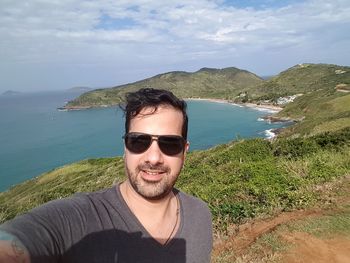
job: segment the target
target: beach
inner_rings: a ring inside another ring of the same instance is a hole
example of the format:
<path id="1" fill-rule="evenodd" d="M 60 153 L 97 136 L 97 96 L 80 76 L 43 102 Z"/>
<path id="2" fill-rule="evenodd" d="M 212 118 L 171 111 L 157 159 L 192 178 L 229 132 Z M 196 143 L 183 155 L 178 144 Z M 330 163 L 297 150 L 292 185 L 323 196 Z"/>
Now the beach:
<path id="1" fill-rule="evenodd" d="M 190 100 L 207 101 L 219 103 L 226 103 L 242 107 L 247 107 L 272 113 L 276 113 L 282 110 L 283 108 L 278 106 L 266 104 L 261 105 L 263 104 L 245 103 L 235 103 L 228 100 L 222 99 L 201 98 L 200 98 L 185 98 L 185 100 Z"/>

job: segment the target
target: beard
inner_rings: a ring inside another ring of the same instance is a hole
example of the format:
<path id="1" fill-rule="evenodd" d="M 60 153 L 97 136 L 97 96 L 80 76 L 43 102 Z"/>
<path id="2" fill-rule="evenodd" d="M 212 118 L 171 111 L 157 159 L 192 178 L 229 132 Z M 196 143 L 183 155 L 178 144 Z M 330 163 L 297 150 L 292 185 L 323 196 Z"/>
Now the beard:
<path id="1" fill-rule="evenodd" d="M 163 198 L 169 194 L 172 190 L 176 182 L 178 175 L 171 174 L 171 170 L 168 166 L 160 165 L 153 165 L 146 163 L 137 166 L 134 172 L 129 169 L 127 165 L 125 165 L 128 178 L 131 185 L 136 192 L 140 195 L 146 199 L 153 200 L 159 200 Z M 151 172 L 154 171 L 164 173 L 160 181 L 150 181 L 146 180 L 139 175 L 144 170 Z"/>

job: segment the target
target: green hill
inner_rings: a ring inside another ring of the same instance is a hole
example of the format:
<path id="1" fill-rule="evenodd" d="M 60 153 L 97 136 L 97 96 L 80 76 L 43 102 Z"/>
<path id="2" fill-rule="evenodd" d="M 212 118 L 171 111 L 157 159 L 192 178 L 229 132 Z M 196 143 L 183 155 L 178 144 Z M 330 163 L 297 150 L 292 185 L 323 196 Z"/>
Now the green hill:
<path id="1" fill-rule="evenodd" d="M 191 152 L 188 156 L 185 168 L 177 183 L 177 187 L 206 201 L 213 213 L 216 232 L 224 233 L 231 223 L 243 223 L 246 219 L 286 210 L 303 208 L 320 202 L 327 198 L 324 192 L 317 191 L 318 187 L 350 173 L 350 127 L 333 133 L 322 134 L 308 138 L 282 139 L 272 142 L 261 139 L 242 140 L 215 147 L 207 150 Z M 0 223 L 32 208 L 53 199 L 63 198 L 78 192 L 92 191 L 111 186 L 115 182 L 123 180 L 124 176 L 123 161 L 121 157 L 82 161 L 59 168 L 16 186 L 7 191 L 0 194 Z"/>
<path id="2" fill-rule="evenodd" d="M 350 127 L 350 93 L 346 92 L 340 92 L 333 88 L 327 88 L 320 90 L 314 91 L 297 98 L 294 102 L 289 104 L 280 112 L 275 116 L 280 117 L 285 117 L 300 120 L 296 124 L 286 129 L 284 129 L 281 135 L 286 136 L 308 136 L 318 134 L 327 131 L 335 131 L 346 127 Z"/>
<path id="3" fill-rule="evenodd" d="M 170 90 L 176 95 L 183 98 L 197 97 L 206 98 L 218 98 L 231 99 L 243 92 L 253 88 L 264 81 L 254 74 L 247 71 L 232 67 L 230 68 L 219 69 L 203 68 L 196 72 L 192 73 L 177 71 L 158 75 L 147 79 L 132 83 L 111 88 L 95 90 L 84 94 L 67 104 L 65 108 L 72 108 L 96 107 L 104 105 L 114 105 L 120 103 L 126 92 L 134 91 L 145 87 L 160 88 Z"/>
<path id="4" fill-rule="evenodd" d="M 203 68 L 197 72 L 191 73 L 179 71 L 161 74 L 147 79 L 124 85 L 103 89 L 94 90 L 83 94 L 67 104 L 64 108 L 69 109 L 108 106 L 119 104 L 126 93 L 146 87 L 161 88 L 169 90 L 178 96 L 184 98 L 188 98 L 195 97 L 225 99 L 237 102 L 254 102 L 258 103 L 268 100 L 272 103 L 279 97 L 289 95 L 302 94 L 323 89 L 332 89 L 336 87 L 346 90 L 350 90 L 350 67 L 325 64 L 300 64 L 282 72 L 276 76 L 267 80 L 261 78 L 250 72 L 233 67 L 221 69 Z"/>
<path id="5" fill-rule="evenodd" d="M 284 130 L 280 136 L 308 136 L 318 134 L 327 131 L 334 131 L 350 126 L 350 67 L 343 67 L 334 65 L 318 64 L 303 64 L 292 67 L 265 83 L 259 88 L 265 92 L 269 91 L 269 94 L 265 95 L 275 98 L 284 95 L 291 95 L 300 93 L 304 94 L 296 99 L 291 103 L 286 104 L 283 110 L 276 115 L 277 118 L 287 118 L 297 120 L 298 123 Z"/>
<path id="6" fill-rule="evenodd" d="M 338 85 L 344 84 L 345 86 L 350 87 L 350 67 L 326 64 L 299 64 L 284 71 L 272 78 L 266 81 L 257 88 L 258 93 L 262 94 L 266 97 L 274 98 L 282 96 L 291 95 L 302 93 L 303 94 L 321 89 L 333 89 Z M 255 100 L 257 98 L 253 96 Z"/>

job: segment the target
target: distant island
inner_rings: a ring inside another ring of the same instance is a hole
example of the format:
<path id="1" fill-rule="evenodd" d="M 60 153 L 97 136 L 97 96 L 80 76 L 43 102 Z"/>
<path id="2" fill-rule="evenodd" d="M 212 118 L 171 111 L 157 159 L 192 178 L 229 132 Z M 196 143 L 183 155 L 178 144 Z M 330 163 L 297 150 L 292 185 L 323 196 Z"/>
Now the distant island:
<path id="1" fill-rule="evenodd" d="M 92 88 L 86 87 L 73 87 L 68 89 L 65 91 L 72 92 L 87 92 L 93 90 Z"/>
<path id="2" fill-rule="evenodd" d="M 5 96 L 12 96 L 22 94 L 22 92 L 10 90 L 8 90 L 4 92 L 0 95 Z"/>

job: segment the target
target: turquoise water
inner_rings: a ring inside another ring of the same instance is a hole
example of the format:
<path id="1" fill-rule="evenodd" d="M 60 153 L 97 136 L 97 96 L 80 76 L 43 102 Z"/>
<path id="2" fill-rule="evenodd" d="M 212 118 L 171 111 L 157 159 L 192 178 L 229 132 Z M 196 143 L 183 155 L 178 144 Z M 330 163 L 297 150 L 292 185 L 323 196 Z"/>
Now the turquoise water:
<path id="1" fill-rule="evenodd" d="M 121 136 L 124 132 L 124 122 L 122 113 L 117 107 L 113 108 L 94 109 L 81 111 L 59 111 L 55 108 L 62 106 L 67 101 L 77 96 L 76 93 L 53 92 L 10 96 L 0 96 L 0 191 L 4 191 L 13 185 L 65 164 L 88 158 L 105 157 L 122 155 L 123 147 Z M 253 137 L 265 137 L 265 130 L 281 127 L 283 124 L 271 124 L 257 119 L 268 113 L 244 107 L 240 107 L 228 104 L 199 101 L 188 101 L 190 150 L 206 149 L 215 145 L 228 142 L 238 137 L 242 138 Z"/>

